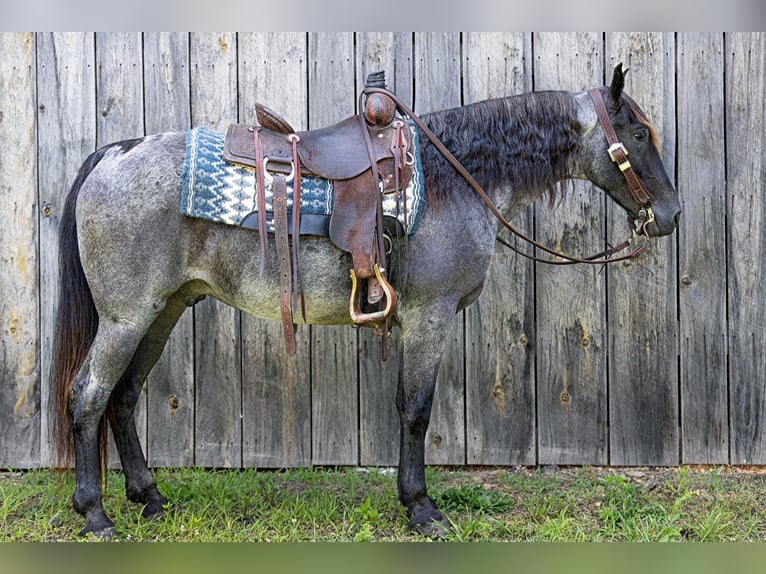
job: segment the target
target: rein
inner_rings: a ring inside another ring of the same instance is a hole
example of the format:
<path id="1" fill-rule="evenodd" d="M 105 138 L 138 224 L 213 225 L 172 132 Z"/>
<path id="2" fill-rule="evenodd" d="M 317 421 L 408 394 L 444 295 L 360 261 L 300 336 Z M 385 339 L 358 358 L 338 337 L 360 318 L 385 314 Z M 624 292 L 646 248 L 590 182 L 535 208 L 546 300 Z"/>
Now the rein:
<path id="1" fill-rule="evenodd" d="M 624 176 L 634 199 L 641 207 L 634 227 L 628 217 L 629 238 L 621 244 L 597 254 L 582 259 L 557 252 L 533 239 L 516 229 L 502 214 L 487 193 L 438 138 L 412 110 L 393 93 L 383 88 L 366 87 L 364 93 L 382 93 L 392 98 L 403 113 L 409 116 L 437 149 L 479 196 L 499 222 L 512 233 L 521 239 L 544 252 L 554 256 L 562 260 L 547 260 L 528 255 L 497 237 L 497 241 L 523 256 L 534 261 L 554 265 L 570 265 L 575 263 L 596 264 L 612 263 L 632 259 L 644 253 L 648 248 L 647 244 L 641 245 L 627 254 L 619 257 L 611 256 L 626 249 L 632 244 L 634 234 L 648 236 L 646 226 L 654 220 L 654 215 L 650 206 L 650 196 L 633 170 L 627 158 L 627 150 L 618 140 L 599 90 L 594 88 L 588 92 L 594 103 L 600 123 L 610 146 L 608 151 L 611 159 L 617 164 Z"/>

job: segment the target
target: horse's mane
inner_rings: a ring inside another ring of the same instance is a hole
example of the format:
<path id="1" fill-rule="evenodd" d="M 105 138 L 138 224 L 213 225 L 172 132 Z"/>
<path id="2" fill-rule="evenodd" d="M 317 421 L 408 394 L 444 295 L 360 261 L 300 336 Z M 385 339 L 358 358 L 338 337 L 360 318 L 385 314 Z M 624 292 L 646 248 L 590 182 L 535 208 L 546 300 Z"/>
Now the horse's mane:
<path id="1" fill-rule="evenodd" d="M 569 92 L 545 91 L 489 100 L 429 114 L 423 118 L 427 125 L 464 166 L 484 189 L 489 190 L 508 184 L 515 191 L 529 191 L 540 197 L 547 193 L 551 203 L 556 200 L 559 182 L 566 178 L 569 159 L 580 145 L 576 103 Z M 465 185 L 464 179 L 421 134 L 425 177 L 429 199 L 437 204 L 443 201 L 452 188 Z"/>

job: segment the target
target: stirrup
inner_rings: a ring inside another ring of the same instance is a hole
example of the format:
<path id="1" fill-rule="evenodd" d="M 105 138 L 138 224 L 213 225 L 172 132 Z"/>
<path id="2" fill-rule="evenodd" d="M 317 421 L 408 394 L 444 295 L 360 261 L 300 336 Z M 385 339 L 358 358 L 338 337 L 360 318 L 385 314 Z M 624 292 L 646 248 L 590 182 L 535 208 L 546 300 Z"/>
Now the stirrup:
<path id="1" fill-rule="evenodd" d="M 383 290 L 386 303 L 385 308 L 381 310 L 368 313 L 364 313 L 360 310 L 357 278 L 354 269 L 350 270 L 352 285 L 349 308 L 350 314 L 352 319 L 356 324 L 365 325 L 371 325 L 378 324 L 384 321 L 395 311 L 397 303 L 397 297 L 393 288 L 381 273 L 379 264 L 375 263 L 374 268 L 375 276 Z"/>

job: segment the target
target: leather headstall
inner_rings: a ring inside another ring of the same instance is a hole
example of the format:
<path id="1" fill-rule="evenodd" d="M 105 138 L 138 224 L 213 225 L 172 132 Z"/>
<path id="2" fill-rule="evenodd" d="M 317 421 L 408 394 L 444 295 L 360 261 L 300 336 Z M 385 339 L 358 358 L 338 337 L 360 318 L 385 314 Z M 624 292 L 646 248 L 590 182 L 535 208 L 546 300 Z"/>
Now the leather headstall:
<path id="1" fill-rule="evenodd" d="M 599 89 L 593 88 L 588 91 L 595 107 L 600 124 L 609 145 L 608 153 L 612 161 L 616 163 L 623 175 L 634 200 L 639 205 L 646 208 L 650 203 L 650 195 L 634 171 L 628 157 L 628 151 L 618 138 L 611 122 L 607 108 Z"/>
<path id="2" fill-rule="evenodd" d="M 621 244 L 594 255 L 586 257 L 575 257 L 558 252 L 529 237 L 515 228 L 502 214 L 489 196 L 479 184 L 420 118 L 416 116 L 412 110 L 394 94 L 382 88 L 366 88 L 365 93 L 384 92 L 395 101 L 400 110 L 414 122 L 437 149 L 465 180 L 485 204 L 498 221 L 502 225 L 519 238 L 544 252 L 557 258 L 556 260 L 541 259 L 527 254 L 497 237 L 498 241 L 523 256 L 534 261 L 554 265 L 569 265 L 577 263 L 596 264 L 613 263 L 633 259 L 645 252 L 648 248 L 647 244 L 640 245 L 625 255 L 617 257 L 611 257 L 633 245 L 633 233 L 647 235 L 646 226 L 655 219 L 649 204 L 649 195 L 627 161 L 627 150 L 622 157 L 619 152 L 625 148 L 620 144 L 616 156 L 626 168 L 622 173 L 630 173 L 625 178 L 634 177 L 644 194 L 637 193 L 636 198 L 645 198 L 645 201 L 636 200 L 641 207 L 635 227 L 628 221 L 631 236 Z M 606 112 L 604 117 L 613 135 L 614 130 Z M 615 134 L 614 141 L 619 143 Z M 598 97 L 603 102 L 599 92 Z"/>

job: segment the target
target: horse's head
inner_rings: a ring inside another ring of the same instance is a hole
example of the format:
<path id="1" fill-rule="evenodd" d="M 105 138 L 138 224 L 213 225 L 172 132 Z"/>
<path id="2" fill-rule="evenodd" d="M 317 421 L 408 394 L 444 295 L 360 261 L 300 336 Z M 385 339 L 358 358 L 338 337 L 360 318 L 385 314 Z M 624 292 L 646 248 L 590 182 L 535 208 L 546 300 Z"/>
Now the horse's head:
<path id="1" fill-rule="evenodd" d="M 655 130 L 640 107 L 624 92 L 624 74 L 621 63 L 615 67 L 611 86 L 579 94 L 577 100 L 586 130 L 583 140 L 582 171 L 585 177 L 604 190 L 635 219 L 649 221 L 645 228 L 649 235 L 655 236 L 671 234 L 675 230 L 681 210 L 676 191 L 665 170 L 660 153 L 659 140 Z"/>

